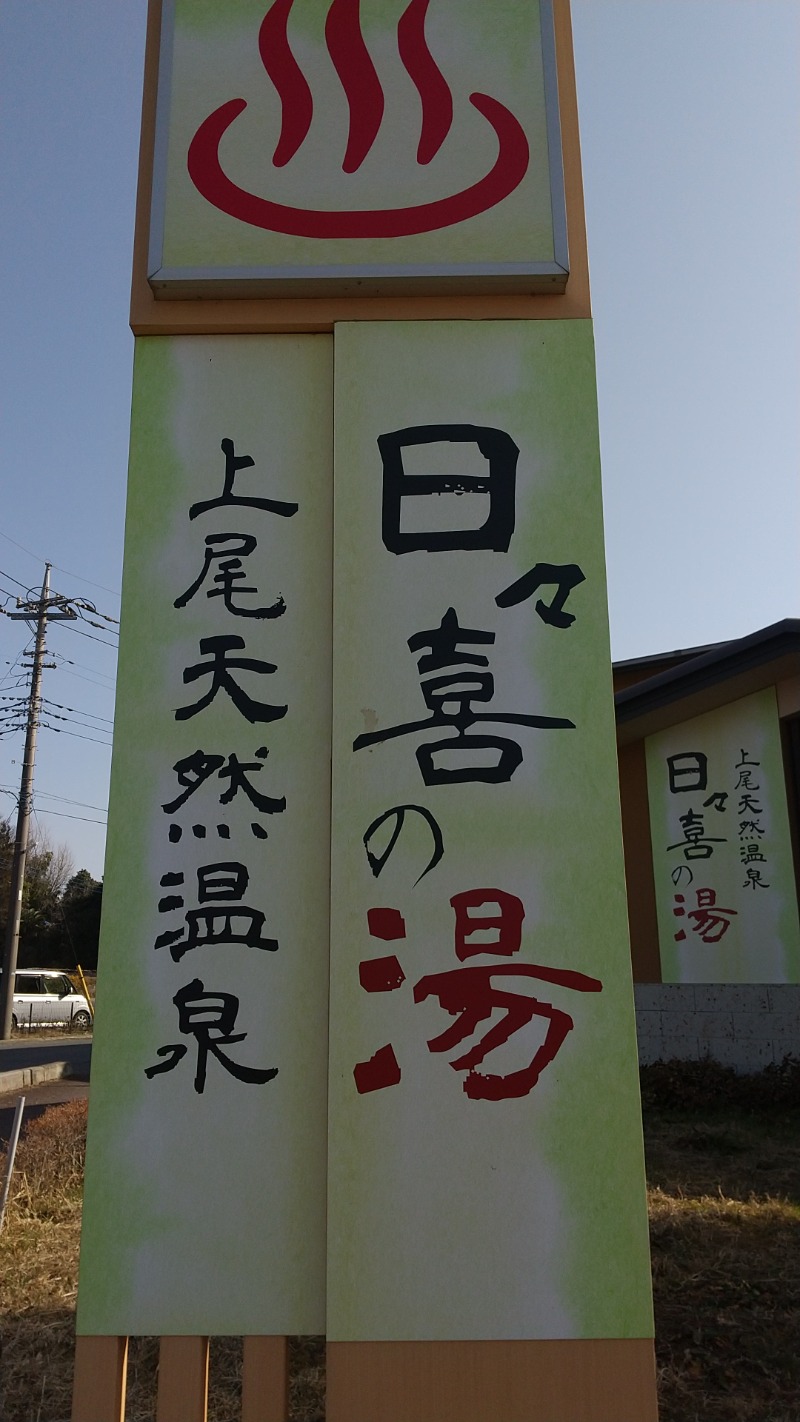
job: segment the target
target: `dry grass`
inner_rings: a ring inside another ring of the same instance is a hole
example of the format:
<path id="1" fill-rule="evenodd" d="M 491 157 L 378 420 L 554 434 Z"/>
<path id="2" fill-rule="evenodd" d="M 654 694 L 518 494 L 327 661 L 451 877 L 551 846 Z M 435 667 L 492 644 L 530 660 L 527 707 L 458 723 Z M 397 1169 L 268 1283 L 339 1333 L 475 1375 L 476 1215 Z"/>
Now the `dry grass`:
<path id="1" fill-rule="evenodd" d="M 86 1101 L 76 1101 L 48 1110 L 25 1129 L 17 1154 L 12 1192 L 0 1241 L 0 1414 L 4 1422 L 44 1422 L 68 1417 L 71 1405 L 71 1356 L 74 1345 L 74 1321 L 80 1229 L 86 1117 Z"/>
<path id="2" fill-rule="evenodd" d="M 15 1041 L 25 1042 L 34 1040 L 51 1042 L 66 1037 L 88 1036 L 92 1030 L 91 1026 L 87 1028 L 82 1028 L 65 1023 L 51 1023 L 12 1028 L 11 1039 Z"/>
<path id="3" fill-rule="evenodd" d="M 662 1422 L 799 1422 L 800 1403 L 800 1112 L 795 1108 L 743 1110 L 725 1102 L 715 1109 L 645 1113 L 656 1337 Z"/>
<path id="4" fill-rule="evenodd" d="M 799 1422 L 800 1406 L 800 1111 L 796 1078 L 773 1076 L 742 1084 L 729 1074 L 675 1068 L 645 1073 L 644 1092 L 661 1422 Z M 78 1101 L 52 1108 L 30 1124 L 20 1144 L 11 1199 L 0 1246 L 0 1419 L 4 1422 L 52 1422 L 69 1417 L 86 1103 Z M 292 1422 L 323 1422 L 324 1352 L 322 1339 L 296 1339 L 290 1344 Z M 239 1413 L 241 1385 L 241 1341 L 212 1339 L 209 1422 L 231 1422 Z M 151 1422 L 155 1408 L 157 1339 L 131 1341 L 127 1416 L 130 1422 Z"/>
<path id="5" fill-rule="evenodd" d="M 24 1128 L 17 1154 L 11 1195 L 0 1243 L 0 1422 L 53 1422 L 70 1417 L 71 1403 L 74 1330 L 87 1108 L 86 1100 L 50 1108 Z M 295 1339 L 290 1344 L 292 1418 L 299 1422 L 322 1422 L 320 1399 L 324 1393 L 324 1343 L 322 1339 Z M 240 1413 L 242 1347 L 240 1339 L 211 1340 L 209 1422 L 230 1422 Z M 158 1339 L 141 1337 L 130 1341 L 126 1416 L 129 1422 L 152 1422 L 156 1403 Z"/>

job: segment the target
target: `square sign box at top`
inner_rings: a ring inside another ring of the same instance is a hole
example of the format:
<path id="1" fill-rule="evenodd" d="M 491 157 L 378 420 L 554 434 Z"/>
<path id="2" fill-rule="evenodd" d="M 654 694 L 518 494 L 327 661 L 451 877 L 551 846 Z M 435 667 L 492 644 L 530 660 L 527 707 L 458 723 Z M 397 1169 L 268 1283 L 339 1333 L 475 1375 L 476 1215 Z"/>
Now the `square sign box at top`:
<path id="1" fill-rule="evenodd" d="M 506 293 L 564 292 L 568 267 L 552 5 L 544 0 L 362 0 L 336 0 L 324 6 L 309 0 L 243 0 L 212 15 L 187 0 L 165 0 L 161 35 L 148 276 L 156 297 Z"/>

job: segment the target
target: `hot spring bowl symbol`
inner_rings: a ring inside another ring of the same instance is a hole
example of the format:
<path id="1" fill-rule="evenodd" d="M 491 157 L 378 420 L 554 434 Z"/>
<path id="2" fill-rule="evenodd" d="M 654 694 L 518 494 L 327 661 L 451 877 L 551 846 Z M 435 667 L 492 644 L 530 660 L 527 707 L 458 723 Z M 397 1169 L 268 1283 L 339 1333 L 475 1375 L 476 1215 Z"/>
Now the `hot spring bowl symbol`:
<path id="1" fill-rule="evenodd" d="M 494 130 L 498 144 L 497 158 L 489 171 L 461 191 L 418 205 L 386 209 L 324 210 L 286 205 L 245 190 L 225 174 L 219 153 L 222 138 L 247 107 L 246 99 L 232 97 L 201 122 L 188 147 L 187 164 L 190 179 L 201 196 L 222 212 L 253 227 L 294 236 L 322 239 L 402 237 L 439 230 L 466 221 L 496 206 L 519 186 L 529 167 L 529 144 L 520 122 L 501 101 L 478 92 L 469 95 L 470 103 Z M 357 172 L 373 145 L 383 120 L 385 101 L 382 86 L 361 31 L 360 0 L 331 0 L 325 23 L 325 42 L 349 106 L 349 134 L 341 170 L 347 175 Z M 294 0 L 274 0 L 261 23 L 257 43 L 262 64 L 280 99 L 283 122 L 271 162 L 278 169 L 289 164 L 305 140 L 312 122 L 314 101 L 310 86 L 290 47 L 287 24 Z M 423 111 L 416 163 L 427 166 L 438 153 L 453 124 L 453 102 L 449 87 L 425 40 L 425 20 L 430 0 L 411 0 L 397 24 L 397 45 L 400 58 L 419 95 Z"/>

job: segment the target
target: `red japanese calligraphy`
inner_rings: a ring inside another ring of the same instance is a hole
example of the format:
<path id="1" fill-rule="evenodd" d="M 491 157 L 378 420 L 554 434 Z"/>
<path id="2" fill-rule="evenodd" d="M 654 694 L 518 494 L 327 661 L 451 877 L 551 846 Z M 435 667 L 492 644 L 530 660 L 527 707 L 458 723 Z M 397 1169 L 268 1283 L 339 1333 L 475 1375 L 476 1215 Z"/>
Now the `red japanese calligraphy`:
<path id="1" fill-rule="evenodd" d="M 418 1004 L 433 996 L 456 1021 L 426 1043 L 430 1052 L 443 1053 L 463 1042 L 499 1010 L 504 1014 L 476 1041 L 450 1064 L 454 1071 L 466 1071 L 462 1090 L 472 1100 L 502 1101 L 527 1095 L 536 1085 L 544 1069 L 552 1062 L 575 1023 L 565 1010 L 513 988 L 508 979 L 535 979 L 577 992 L 602 992 L 602 982 L 578 971 L 525 963 L 504 964 L 490 963 L 425 975 L 413 986 L 413 1001 Z M 525 907 L 517 896 L 496 888 L 477 888 L 458 893 L 449 900 L 455 914 L 454 951 L 460 961 L 483 954 L 510 957 L 520 950 Z M 526 1066 L 503 1075 L 476 1070 L 487 1057 L 536 1017 L 547 1020 L 546 1036 Z M 390 1043 L 354 1068 L 355 1085 L 360 1094 L 399 1084 L 402 1072 Z M 360 986 L 368 993 L 395 991 L 405 982 L 405 973 L 396 954 L 363 960 L 359 965 Z M 367 910 L 369 934 L 384 941 L 406 938 L 406 922 L 397 909 L 384 907 Z"/>

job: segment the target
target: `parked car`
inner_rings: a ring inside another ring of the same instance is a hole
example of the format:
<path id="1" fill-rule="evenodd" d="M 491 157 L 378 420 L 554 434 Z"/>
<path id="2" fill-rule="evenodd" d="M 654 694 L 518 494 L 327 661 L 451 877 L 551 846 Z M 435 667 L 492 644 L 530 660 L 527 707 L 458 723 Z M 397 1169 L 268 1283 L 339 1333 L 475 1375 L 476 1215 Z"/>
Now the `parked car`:
<path id="1" fill-rule="evenodd" d="M 78 1030 L 86 1030 L 92 1024 L 92 1009 L 85 996 L 77 991 L 67 974 L 56 970 L 27 969 L 16 971 L 12 1010 L 13 1027 L 48 1025 L 69 1025 Z"/>

